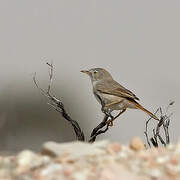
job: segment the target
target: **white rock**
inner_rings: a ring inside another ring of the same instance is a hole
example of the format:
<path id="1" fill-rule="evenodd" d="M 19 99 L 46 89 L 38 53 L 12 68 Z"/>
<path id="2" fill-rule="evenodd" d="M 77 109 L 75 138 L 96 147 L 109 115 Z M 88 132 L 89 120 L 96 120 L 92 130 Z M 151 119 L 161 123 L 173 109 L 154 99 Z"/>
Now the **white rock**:
<path id="1" fill-rule="evenodd" d="M 17 157 L 17 164 L 18 166 L 22 166 L 32 168 L 39 166 L 42 164 L 41 158 L 36 154 L 29 150 L 25 150 L 21 152 L 20 152 Z"/>
<path id="2" fill-rule="evenodd" d="M 127 153 L 122 151 L 123 152 L 118 153 L 119 157 L 120 158 L 125 159 L 129 156 L 128 155 Z"/>
<path id="3" fill-rule="evenodd" d="M 169 174 L 174 175 L 179 174 L 180 172 L 180 164 L 176 165 L 168 164 L 166 164 L 167 170 Z"/>
<path id="4" fill-rule="evenodd" d="M 141 169 L 140 164 L 141 166 L 141 161 L 139 159 L 135 159 L 132 161 L 131 162 L 129 165 L 130 165 L 130 169 L 133 170 L 131 171 L 137 174 L 139 173 Z"/>
<path id="5" fill-rule="evenodd" d="M 62 171 L 62 169 L 63 169 L 61 164 L 54 163 L 56 164 L 50 164 L 41 171 L 41 175 L 44 176 L 46 176 L 52 174 L 56 172 Z"/>
<path id="6" fill-rule="evenodd" d="M 155 178 L 160 178 L 158 177 L 162 176 L 162 174 L 160 170 L 161 169 L 153 168 L 151 169 L 147 169 L 146 173 L 152 177 Z"/>
<path id="7" fill-rule="evenodd" d="M 89 176 L 89 170 L 87 169 L 79 172 L 75 172 L 72 176 L 72 179 L 77 180 L 87 180 L 88 174 Z"/>
<path id="8" fill-rule="evenodd" d="M 100 146 L 100 142 L 98 145 L 98 143 L 94 145 L 89 143 L 82 142 L 76 141 L 78 142 L 63 143 L 59 144 L 54 142 L 48 142 L 44 144 L 42 149 L 42 153 L 48 154 L 59 157 L 67 156 L 68 158 L 66 159 L 76 159 L 81 158 L 84 156 L 90 156 L 97 155 L 105 153 L 106 152 L 102 149 L 100 147 L 104 146 L 104 144 L 103 142 Z"/>
<path id="9" fill-rule="evenodd" d="M 108 140 L 104 140 L 100 141 L 97 141 L 91 144 L 94 146 L 94 147 L 102 149 L 106 148 L 108 146 L 109 142 Z"/>
<path id="10" fill-rule="evenodd" d="M 157 157 L 156 161 L 158 164 L 162 164 L 166 163 L 169 159 L 169 158 L 168 154 L 167 156 L 161 156 Z"/>

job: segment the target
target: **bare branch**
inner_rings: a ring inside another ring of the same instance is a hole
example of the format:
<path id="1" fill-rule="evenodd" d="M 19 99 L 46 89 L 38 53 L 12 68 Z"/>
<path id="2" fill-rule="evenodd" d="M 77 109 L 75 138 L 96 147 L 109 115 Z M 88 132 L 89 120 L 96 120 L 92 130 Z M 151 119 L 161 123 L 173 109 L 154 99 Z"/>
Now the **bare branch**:
<path id="1" fill-rule="evenodd" d="M 102 128 L 97 131 L 90 139 L 89 142 L 94 142 L 95 141 L 97 136 L 104 133 L 109 129 L 110 123 L 106 122 L 106 127 L 103 131 Z"/>
<path id="2" fill-rule="evenodd" d="M 64 119 L 66 119 L 72 126 L 76 135 L 76 138 L 81 141 L 84 141 L 85 139 L 84 134 L 79 125 L 76 121 L 71 118 L 65 109 L 63 103 L 58 99 L 54 96 L 52 96 L 50 92 L 51 88 L 52 81 L 53 77 L 53 64 L 51 63 L 52 64 L 47 63 L 47 65 L 48 65 L 50 69 L 49 70 L 49 82 L 47 92 L 41 88 L 39 86 L 36 79 L 36 73 L 34 74 L 33 79 L 34 82 L 36 86 L 42 94 L 46 97 L 47 97 L 50 102 L 48 104 L 52 107 L 64 117 Z"/>
<path id="3" fill-rule="evenodd" d="M 53 63 L 52 61 L 50 65 L 48 62 L 46 63 L 49 67 L 49 83 L 47 92 L 49 95 L 51 88 L 51 86 L 53 78 L 53 70 L 54 66 L 53 68 Z"/>
<path id="4" fill-rule="evenodd" d="M 108 129 L 104 132 L 101 131 L 102 128 L 106 126 L 106 125 L 109 126 L 109 124 L 107 125 L 107 123 L 109 116 L 105 115 L 103 121 L 95 128 L 93 130 L 91 134 L 91 136 L 89 142 L 94 142 L 95 141 L 97 136 L 101 134 L 106 132 Z"/>
<path id="5" fill-rule="evenodd" d="M 148 129 L 148 125 L 150 121 L 152 118 L 151 116 L 146 122 L 145 130 L 144 135 L 145 133 L 146 140 L 149 146 L 150 147 L 151 147 L 150 140 L 149 142 Z M 156 115 L 160 110 L 160 108 L 159 108 L 155 111 L 154 115 Z"/>
<path id="6" fill-rule="evenodd" d="M 174 101 L 170 101 L 170 102 L 166 109 L 166 113 L 167 113 L 170 107 L 171 106 L 176 102 Z"/>
<path id="7" fill-rule="evenodd" d="M 168 111 L 171 105 L 172 106 L 174 103 L 174 101 L 171 101 L 168 105 L 164 114 L 163 111 L 161 107 L 158 108 L 154 114 L 158 113 L 159 111 L 160 113 L 160 119 L 157 124 L 156 126 L 157 127 L 153 129 L 153 137 L 150 138 L 150 142 L 149 140 L 148 129 L 148 125 L 150 121 L 153 118 L 148 119 L 146 122 L 145 130 L 144 135 L 145 133 L 146 140 L 150 148 L 151 146 L 151 142 L 154 147 L 158 147 L 159 146 L 158 141 L 160 141 L 160 142 L 163 146 L 167 146 L 170 142 L 169 133 L 170 117 L 171 117 L 173 113 L 172 113 L 169 115 L 167 115 Z M 161 129 L 164 131 L 164 139 L 160 133 Z"/>
<path id="8" fill-rule="evenodd" d="M 112 126 L 113 121 L 119 117 L 124 111 L 125 113 L 125 110 L 120 111 L 114 118 L 111 114 L 106 114 L 106 112 L 103 120 L 96 128 L 94 128 L 91 134 L 89 142 L 93 142 L 95 141 L 97 136 L 101 134 L 106 132 L 109 128 L 111 126 Z M 103 103 L 102 105 L 102 112 L 103 110 Z M 103 130 L 102 129 L 102 128 L 106 127 L 105 126 L 107 127 Z M 110 118 L 110 120 L 107 119 Z"/>
<path id="9" fill-rule="evenodd" d="M 48 97 L 47 93 L 41 88 L 39 86 L 36 79 L 36 73 L 34 73 L 33 80 L 36 86 L 44 96 Z"/>

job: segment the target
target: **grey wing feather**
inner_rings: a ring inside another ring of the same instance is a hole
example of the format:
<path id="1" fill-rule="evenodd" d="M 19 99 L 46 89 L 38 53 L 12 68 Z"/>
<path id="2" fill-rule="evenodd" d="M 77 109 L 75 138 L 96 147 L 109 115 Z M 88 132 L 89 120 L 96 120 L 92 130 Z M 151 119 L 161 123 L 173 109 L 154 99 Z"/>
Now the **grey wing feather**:
<path id="1" fill-rule="evenodd" d="M 106 82 L 96 84 L 96 87 L 97 91 L 102 92 L 100 93 L 110 94 L 121 97 L 130 98 L 135 100 L 139 100 L 139 98 L 133 93 L 127 89 L 125 88 L 121 85 L 115 81 L 113 80 L 109 80 L 111 81 L 104 81 Z"/>

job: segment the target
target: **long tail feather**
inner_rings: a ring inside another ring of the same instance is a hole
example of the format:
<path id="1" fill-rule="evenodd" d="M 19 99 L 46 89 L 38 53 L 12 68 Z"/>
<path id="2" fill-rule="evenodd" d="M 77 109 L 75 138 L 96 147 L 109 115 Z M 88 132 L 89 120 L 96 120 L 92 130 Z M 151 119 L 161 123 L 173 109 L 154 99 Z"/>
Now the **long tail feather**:
<path id="1" fill-rule="evenodd" d="M 132 102 L 138 109 L 140 109 L 146 113 L 151 117 L 156 120 L 159 120 L 156 116 L 146 109 L 141 105 L 134 100 L 130 102 Z"/>

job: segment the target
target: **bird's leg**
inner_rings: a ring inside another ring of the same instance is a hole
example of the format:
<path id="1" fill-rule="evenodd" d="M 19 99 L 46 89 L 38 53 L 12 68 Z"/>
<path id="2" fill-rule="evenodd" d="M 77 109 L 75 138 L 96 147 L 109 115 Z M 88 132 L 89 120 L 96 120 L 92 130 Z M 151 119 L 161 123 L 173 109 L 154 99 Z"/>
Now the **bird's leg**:
<path id="1" fill-rule="evenodd" d="M 114 125 L 111 123 L 113 120 L 114 118 L 112 114 L 111 115 L 111 110 L 110 109 L 106 107 L 106 105 L 104 101 L 101 101 L 102 107 L 101 109 L 103 113 L 107 116 L 111 118 L 111 121 L 111 122 L 110 121 L 109 124 L 110 126 Z"/>
<path id="2" fill-rule="evenodd" d="M 111 113 L 111 110 L 110 109 L 106 109 L 105 114 L 106 115 L 111 119 L 107 121 L 107 123 L 109 126 L 113 126 L 113 123 L 114 117 Z"/>
<path id="3" fill-rule="evenodd" d="M 120 115 L 126 111 L 126 109 L 123 109 L 123 110 L 119 112 L 119 114 L 114 117 L 114 118 L 107 121 L 107 124 L 108 122 L 110 126 L 113 126 L 113 121 L 119 117 Z"/>
<path id="4" fill-rule="evenodd" d="M 113 126 L 113 122 L 116 118 L 120 116 L 120 113 L 121 115 L 124 111 L 121 113 L 121 112 L 115 117 L 114 117 L 110 114 L 111 119 L 106 123 L 109 123 L 109 126 Z M 115 101 L 107 104 L 106 103 L 105 108 L 111 107 L 109 106 L 121 103 L 122 100 L 117 100 L 119 101 Z"/>

